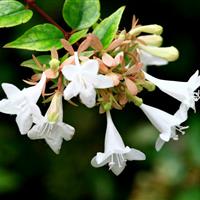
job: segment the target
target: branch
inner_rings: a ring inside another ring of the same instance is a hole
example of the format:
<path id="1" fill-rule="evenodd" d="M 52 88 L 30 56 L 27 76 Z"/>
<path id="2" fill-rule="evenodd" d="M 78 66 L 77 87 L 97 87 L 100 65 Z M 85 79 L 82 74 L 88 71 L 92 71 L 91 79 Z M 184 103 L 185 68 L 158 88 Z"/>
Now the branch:
<path id="1" fill-rule="evenodd" d="M 67 39 L 68 40 L 70 35 L 71 34 L 67 32 L 58 24 L 43 10 L 36 4 L 35 0 L 23 0 L 27 3 L 28 7 L 35 9 L 43 18 L 49 22 L 54 25 L 60 30 L 63 32 L 65 39 Z"/>

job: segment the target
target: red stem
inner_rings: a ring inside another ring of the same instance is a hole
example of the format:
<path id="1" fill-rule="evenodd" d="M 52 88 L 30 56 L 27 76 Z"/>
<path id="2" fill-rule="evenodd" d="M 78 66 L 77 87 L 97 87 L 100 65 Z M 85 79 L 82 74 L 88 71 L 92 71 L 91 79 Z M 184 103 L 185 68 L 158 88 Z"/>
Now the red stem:
<path id="1" fill-rule="evenodd" d="M 65 39 L 67 39 L 68 40 L 70 35 L 71 34 L 67 32 L 58 24 L 43 10 L 36 4 L 35 0 L 24 0 L 27 4 L 29 7 L 34 9 L 46 20 L 57 27 L 57 28 L 63 32 Z"/>

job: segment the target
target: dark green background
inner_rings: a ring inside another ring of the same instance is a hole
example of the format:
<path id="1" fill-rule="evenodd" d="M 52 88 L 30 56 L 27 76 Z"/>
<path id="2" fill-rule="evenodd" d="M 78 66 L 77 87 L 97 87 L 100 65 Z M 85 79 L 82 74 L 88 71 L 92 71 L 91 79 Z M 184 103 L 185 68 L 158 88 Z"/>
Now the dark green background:
<path id="1" fill-rule="evenodd" d="M 167 143 L 159 153 L 155 152 L 154 145 L 158 133 L 139 109 L 130 104 L 122 111 L 112 111 L 113 119 L 126 144 L 139 149 L 145 153 L 147 157 L 146 161 L 136 162 L 128 162 L 127 166 L 121 175 L 117 177 L 108 171 L 108 167 L 96 169 L 90 166 L 90 161 L 97 151 L 102 151 L 103 147 L 106 124 L 105 115 L 98 115 L 98 108 L 88 109 L 82 106 L 76 107 L 64 104 L 65 121 L 76 128 L 76 134 L 70 142 L 64 142 L 60 155 L 55 155 L 43 140 L 39 141 L 33 141 L 24 136 L 20 135 L 15 122 L 15 117 L 0 113 L 0 200 L 20 199 L 69 200 L 156 200 L 200 200 L 200 127 L 199 102 L 197 108 L 197 113 L 189 112 L 190 116 L 186 124 L 190 126 L 185 135 L 180 137 L 180 141 Z M 200 66 L 200 31 L 198 30 L 200 22 L 200 1 L 196 0 L 156 0 L 152 1 L 116 0 L 101 0 L 102 18 L 107 16 L 123 5 L 127 5 L 121 24 L 121 29 L 125 28 L 129 31 L 133 13 L 139 18 L 141 24 L 161 24 L 165 30 L 163 34 L 164 40 L 163 46 L 176 46 L 180 52 L 180 60 L 161 67 L 148 67 L 151 73 L 161 78 L 186 81 Z M 20 88 L 27 86 L 21 81 L 31 76 L 31 70 L 19 67 L 22 61 L 30 58 L 33 52 L 13 49 L 0 49 L 0 82 L 7 82 L 15 84 Z M 146 103 L 155 106 L 171 113 L 175 112 L 180 103 L 157 90 L 153 93 L 143 95 Z M 0 42 L 1 46 L 21 35 L 21 33 L 34 25 L 46 22 L 35 12 L 34 16 L 29 23 L 12 28 L 0 30 Z M 68 29 L 62 19 L 61 12 L 63 0 L 37 0 L 39 5 L 66 29 Z M 1 99 L 6 96 L 0 89 Z"/>

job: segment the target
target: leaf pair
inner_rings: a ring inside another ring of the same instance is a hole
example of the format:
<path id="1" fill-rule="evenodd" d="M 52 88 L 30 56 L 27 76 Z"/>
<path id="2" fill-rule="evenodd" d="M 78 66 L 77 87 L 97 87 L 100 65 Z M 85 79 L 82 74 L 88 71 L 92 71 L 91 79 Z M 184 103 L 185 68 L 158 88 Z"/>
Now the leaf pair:
<path id="1" fill-rule="evenodd" d="M 100 14 L 100 5 L 99 0 L 65 0 L 63 8 L 63 17 L 65 21 L 75 32 L 69 39 L 70 44 L 74 44 L 79 40 L 87 35 L 88 29 L 96 23 L 99 18 Z M 27 31 L 20 37 L 16 39 L 16 40 L 5 45 L 5 47 L 11 48 L 15 48 L 40 51 L 47 51 L 54 47 L 58 49 L 62 48 L 62 45 L 60 41 L 64 36 L 60 30 L 54 26 L 46 23 L 47 24 L 38 25 L 33 27 Z M 6 27 L 18 25 L 18 24 L 27 22 L 32 16 L 32 11 L 26 10 L 22 4 L 16 1 L 10 0 L 4 0 L 0 2 L 0 26 Z M 102 43 L 104 48 L 107 48 L 114 38 L 117 32 L 121 17 L 125 7 L 121 7 L 115 12 L 104 20 L 94 28 L 93 33 L 100 39 Z M 17 19 L 15 23 L 11 21 L 15 18 Z M 26 13 L 26 17 L 24 17 L 23 13 Z M 1 10 L 4 8 L 5 11 Z"/>

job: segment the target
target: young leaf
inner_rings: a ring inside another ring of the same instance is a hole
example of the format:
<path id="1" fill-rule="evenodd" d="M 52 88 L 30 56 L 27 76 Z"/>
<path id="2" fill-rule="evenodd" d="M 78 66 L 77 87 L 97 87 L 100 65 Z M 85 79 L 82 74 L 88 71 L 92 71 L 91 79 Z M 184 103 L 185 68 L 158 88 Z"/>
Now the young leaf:
<path id="1" fill-rule="evenodd" d="M 42 71 L 42 69 L 38 66 L 37 65 L 33 59 L 28 59 L 30 60 L 27 60 L 21 63 L 21 66 L 30 68 L 37 71 Z M 44 63 L 47 67 L 48 66 L 51 59 L 51 56 L 49 55 L 42 55 L 35 58 L 39 61 L 39 64 L 40 62 L 42 66 Z"/>
<path id="2" fill-rule="evenodd" d="M 2 0 L 4 1 L 0 1 L 0 28 L 9 27 L 20 25 L 20 24 L 25 23 L 30 20 L 33 14 L 31 10 L 25 9 L 24 5 L 17 1 L 9 0 Z"/>
<path id="3" fill-rule="evenodd" d="M 125 8 L 124 6 L 118 9 L 118 10 L 108 17 L 104 19 L 101 23 L 97 25 L 93 31 L 93 35 L 94 33 L 101 41 L 105 49 L 106 48 L 107 48 L 114 38 L 117 32 L 122 15 Z"/>
<path id="4" fill-rule="evenodd" d="M 3 47 L 10 48 L 14 48 L 31 50 L 42 51 L 47 51 L 51 50 L 52 47 L 54 47 L 58 49 L 62 48 L 62 45 L 60 41 L 64 37 L 62 32 L 54 26 L 50 24 L 41 24 L 43 25 L 38 25 L 33 27 L 27 31 L 21 36 L 14 41 L 7 44 Z"/>
<path id="5" fill-rule="evenodd" d="M 87 35 L 87 33 L 88 29 L 83 29 L 83 30 L 76 32 L 70 36 L 72 37 L 69 38 L 69 42 L 71 45 L 75 43 L 79 40 Z"/>
<path id="6" fill-rule="evenodd" d="M 99 18 L 100 14 L 100 4 L 99 0 L 65 0 L 65 2 L 63 8 L 63 16 L 66 23 L 73 29 L 79 30 L 91 27 Z"/>

